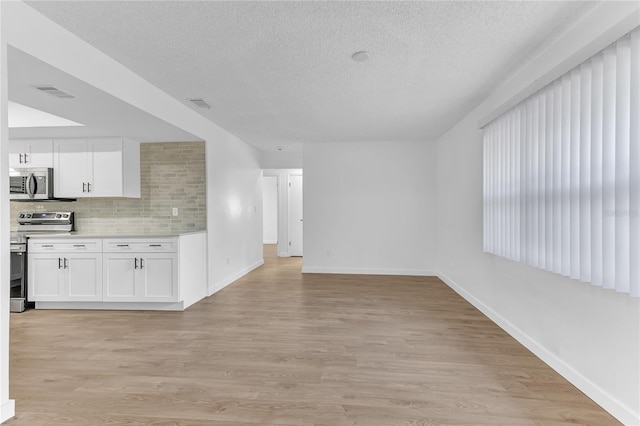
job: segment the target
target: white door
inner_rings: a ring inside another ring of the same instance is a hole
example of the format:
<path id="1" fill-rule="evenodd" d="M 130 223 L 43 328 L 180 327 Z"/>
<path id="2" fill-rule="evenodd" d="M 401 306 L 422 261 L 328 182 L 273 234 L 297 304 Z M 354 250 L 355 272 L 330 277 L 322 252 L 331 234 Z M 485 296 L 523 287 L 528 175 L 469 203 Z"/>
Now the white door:
<path id="1" fill-rule="evenodd" d="M 40 139 L 30 140 L 18 140 L 9 140 L 9 163 L 11 168 L 38 167 L 44 167 L 48 168 L 53 167 L 53 141 L 49 139 L 44 140 Z"/>
<path id="2" fill-rule="evenodd" d="M 44 167 L 48 168 L 53 167 L 53 140 L 33 140 L 26 142 L 25 146 L 26 162 L 28 167 Z"/>
<path id="3" fill-rule="evenodd" d="M 55 140 L 54 145 L 54 195 L 58 197 L 81 197 L 87 195 L 88 172 L 88 164 L 87 145 L 86 140 L 78 139 L 73 139 L 69 140 Z"/>
<path id="4" fill-rule="evenodd" d="M 88 150 L 90 162 L 90 177 L 89 181 L 90 185 L 88 197 L 114 197 L 123 195 L 122 148 L 122 139 L 106 138 L 103 139 L 90 139 L 88 142 Z"/>
<path id="5" fill-rule="evenodd" d="M 67 277 L 66 282 L 67 286 L 68 300 L 79 301 L 102 301 L 102 254 L 88 253 L 79 255 L 63 255 Z"/>
<path id="6" fill-rule="evenodd" d="M 136 275 L 139 265 L 139 260 L 135 258 L 135 254 L 103 253 L 103 301 L 135 301 L 139 299 L 136 294 Z"/>
<path id="7" fill-rule="evenodd" d="M 278 176 L 263 176 L 263 244 L 277 244 L 278 224 L 278 208 Z"/>
<path id="8" fill-rule="evenodd" d="M 300 175 L 289 175 L 289 254 L 291 256 L 303 256 L 303 177 Z"/>
<path id="9" fill-rule="evenodd" d="M 66 299 L 63 293 L 63 282 L 64 278 L 63 267 L 63 258 L 55 254 L 30 254 L 28 257 L 28 301 L 58 301 Z"/>
<path id="10" fill-rule="evenodd" d="M 178 301 L 178 265 L 176 253 L 145 253 L 141 259 L 141 263 L 139 271 L 141 281 L 140 283 L 143 296 L 143 300 L 155 302 L 172 301 Z"/>

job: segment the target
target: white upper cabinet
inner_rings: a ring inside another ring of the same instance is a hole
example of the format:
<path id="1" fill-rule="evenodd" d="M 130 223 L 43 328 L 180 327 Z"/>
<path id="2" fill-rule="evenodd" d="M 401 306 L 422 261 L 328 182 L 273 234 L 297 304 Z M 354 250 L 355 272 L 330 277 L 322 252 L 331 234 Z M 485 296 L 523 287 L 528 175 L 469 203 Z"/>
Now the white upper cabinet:
<path id="1" fill-rule="evenodd" d="M 49 168 L 53 167 L 53 139 L 15 139 L 9 141 L 9 163 L 11 168 L 25 168 L 42 167 Z"/>
<path id="2" fill-rule="evenodd" d="M 58 197 L 76 198 L 81 197 L 123 197 L 140 198 L 140 160 L 139 143 L 119 137 L 117 138 L 57 139 L 53 142 L 54 174 L 54 194 Z"/>

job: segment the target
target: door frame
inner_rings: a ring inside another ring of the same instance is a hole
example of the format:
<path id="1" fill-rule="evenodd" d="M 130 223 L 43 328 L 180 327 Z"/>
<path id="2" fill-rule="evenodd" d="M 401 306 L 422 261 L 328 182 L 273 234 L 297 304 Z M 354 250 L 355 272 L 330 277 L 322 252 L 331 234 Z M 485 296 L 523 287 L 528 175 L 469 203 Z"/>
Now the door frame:
<path id="1" fill-rule="evenodd" d="M 301 196 L 303 200 L 304 195 L 304 191 L 303 189 L 304 185 L 304 181 L 302 171 L 298 172 L 291 172 L 287 174 L 287 183 L 288 181 L 287 190 L 288 195 L 287 200 L 287 205 L 288 219 L 287 223 L 288 231 L 288 238 L 291 234 L 290 226 L 291 228 L 291 216 L 290 212 L 291 206 L 291 196 L 290 198 L 292 176 L 302 177 L 302 181 Z M 289 256 L 292 256 L 289 249 L 290 245 L 290 238 L 287 239 L 287 244 Z M 304 242 L 304 227 L 303 225 L 302 234 L 302 241 Z M 304 244 L 303 243 L 302 253 L 302 257 L 304 254 Z M 303 214 L 304 216 L 304 209 Z"/>
<path id="2" fill-rule="evenodd" d="M 289 189 L 290 176 L 296 175 L 303 176 L 303 169 L 263 169 L 263 176 L 277 176 L 278 194 L 277 218 L 278 224 L 277 253 L 278 257 L 290 257 L 288 244 L 289 240 Z"/>

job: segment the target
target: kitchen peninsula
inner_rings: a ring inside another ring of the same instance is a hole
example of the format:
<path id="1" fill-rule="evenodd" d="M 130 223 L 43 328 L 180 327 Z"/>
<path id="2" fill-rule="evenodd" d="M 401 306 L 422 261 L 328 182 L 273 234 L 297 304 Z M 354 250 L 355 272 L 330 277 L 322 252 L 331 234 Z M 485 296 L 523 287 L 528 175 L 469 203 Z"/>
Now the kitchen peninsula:
<path id="1" fill-rule="evenodd" d="M 109 309 L 138 310 L 183 310 L 206 296 L 206 231 L 184 233 L 177 235 L 117 235 L 55 234 L 32 237 L 28 241 L 29 289 L 28 299 L 35 303 L 36 309 Z"/>

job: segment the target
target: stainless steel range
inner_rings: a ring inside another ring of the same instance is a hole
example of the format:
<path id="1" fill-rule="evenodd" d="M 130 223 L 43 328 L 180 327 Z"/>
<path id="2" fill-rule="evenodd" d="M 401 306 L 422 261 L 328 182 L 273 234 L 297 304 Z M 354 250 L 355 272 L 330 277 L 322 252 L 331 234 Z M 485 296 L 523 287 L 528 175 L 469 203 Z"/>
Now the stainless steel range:
<path id="1" fill-rule="evenodd" d="M 27 297 L 27 240 L 30 235 L 44 233 L 68 233 L 75 230 L 75 217 L 74 212 L 20 212 L 17 219 L 18 225 L 18 232 L 11 232 L 10 247 L 11 256 L 10 281 L 10 312 L 23 312 L 29 304 Z"/>

